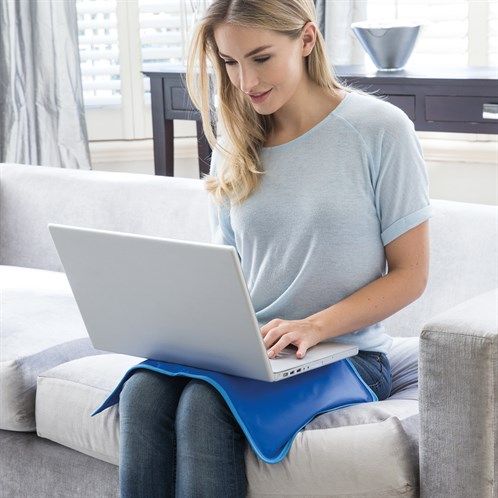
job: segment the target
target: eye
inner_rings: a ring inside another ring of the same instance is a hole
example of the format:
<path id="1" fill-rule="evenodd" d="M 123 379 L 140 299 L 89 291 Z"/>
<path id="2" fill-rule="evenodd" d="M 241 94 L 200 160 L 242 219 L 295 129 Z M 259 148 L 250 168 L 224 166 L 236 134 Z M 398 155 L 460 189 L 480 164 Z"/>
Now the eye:
<path id="1" fill-rule="evenodd" d="M 256 59 L 254 59 L 254 61 L 259 63 L 263 63 L 270 59 L 271 57 L 272 56 L 268 56 L 268 57 Z M 227 65 L 231 65 L 235 64 L 235 61 L 225 61 L 223 62 Z"/>

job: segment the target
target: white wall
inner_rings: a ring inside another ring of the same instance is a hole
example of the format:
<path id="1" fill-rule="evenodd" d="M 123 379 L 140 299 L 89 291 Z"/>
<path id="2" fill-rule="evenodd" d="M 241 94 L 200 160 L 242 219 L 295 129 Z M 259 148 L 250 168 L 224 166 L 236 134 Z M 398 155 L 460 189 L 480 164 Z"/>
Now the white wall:
<path id="1" fill-rule="evenodd" d="M 453 200 L 472 203 L 479 203 L 493 205 L 498 205 L 498 193 L 497 189 L 498 181 L 498 166 L 490 164 L 447 163 L 443 162 L 427 162 L 430 185 L 430 198 Z"/>

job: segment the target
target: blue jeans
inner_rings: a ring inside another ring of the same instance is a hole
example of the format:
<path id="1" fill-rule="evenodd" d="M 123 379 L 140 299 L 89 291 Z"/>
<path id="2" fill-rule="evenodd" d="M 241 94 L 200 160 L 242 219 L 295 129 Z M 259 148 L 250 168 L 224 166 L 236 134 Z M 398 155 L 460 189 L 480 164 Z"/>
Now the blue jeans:
<path id="1" fill-rule="evenodd" d="M 386 354 L 373 351 L 366 351 L 360 350 L 356 356 L 350 358 L 361 377 L 374 392 L 378 396 L 379 400 L 383 400 L 389 397 L 392 385 L 392 377 L 390 364 Z"/>
<path id="2" fill-rule="evenodd" d="M 184 498 L 211 497 L 245 497 L 247 492 L 247 480 L 245 470 L 245 450 L 248 443 L 244 434 L 220 393 L 207 382 L 187 377 L 172 377 L 147 370 L 137 370 L 126 382 L 120 394 L 119 407 L 120 429 L 119 454 L 120 498 L 141 498 L 177 497 Z M 352 359 L 359 373 L 380 399 L 387 398 L 391 383 L 389 362 L 384 354 L 362 351 Z"/>

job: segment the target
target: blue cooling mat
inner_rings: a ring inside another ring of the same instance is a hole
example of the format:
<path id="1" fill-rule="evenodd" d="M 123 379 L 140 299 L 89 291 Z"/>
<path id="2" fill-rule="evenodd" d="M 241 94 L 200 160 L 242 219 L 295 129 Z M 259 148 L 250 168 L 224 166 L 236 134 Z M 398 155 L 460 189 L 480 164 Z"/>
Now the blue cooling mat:
<path id="1" fill-rule="evenodd" d="M 93 412 L 91 417 L 119 402 L 119 394 L 126 380 L 139 369 L 147 369 L 171 376 L 185 376 L 206 381 L 216 388 L 223 397 L 243 431 L 256 454 L 266 463 L 278 463 L 286 456 L 297 433 L 318 414 L 338 409 L 354 404 L 379 400 L 376 395 L 361 378 L 350 359 L 346 359 L 276 382 L 268 382 L 250 379 L 193 367 L 148 359 L 130 368 L 114 390 L 101 405 Z"/>

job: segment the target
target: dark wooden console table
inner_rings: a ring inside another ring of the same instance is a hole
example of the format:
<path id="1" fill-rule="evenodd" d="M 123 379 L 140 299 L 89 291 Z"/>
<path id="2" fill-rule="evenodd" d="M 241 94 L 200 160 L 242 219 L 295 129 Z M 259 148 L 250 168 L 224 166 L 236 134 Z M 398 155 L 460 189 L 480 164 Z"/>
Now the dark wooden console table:
<path id="1" fill-rule="evenodd" d="M 350 84 L 367 92 L 385 96 L 388 101 L 402 109 L 414 123 L 416 131 L 498 134 L 498 68 L 484 67 L 441 68 L 432 66 L 408 68 L 395 72 L 368 71 L 361 65 L 334 66 L 337 78 L 344 84 Z M 194 107 L 189 97 L 184 84 L 185 67 L 168 65 L 154 71 L 142 71 L 150 78 L 153 127 L 155 175 L 174 176 L 174 136 L 173 119 L 197 120 L 197 129 L 199 160 L 199 173 L 209 173 L 211 149 L 203 133 L 199 113 Z"/>

